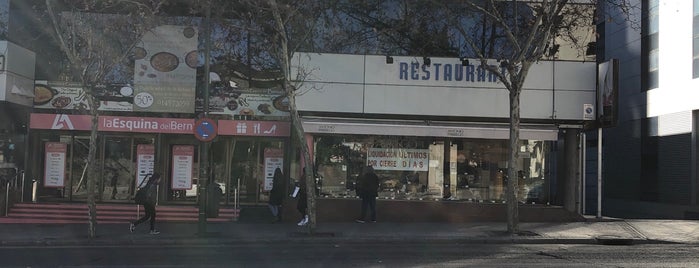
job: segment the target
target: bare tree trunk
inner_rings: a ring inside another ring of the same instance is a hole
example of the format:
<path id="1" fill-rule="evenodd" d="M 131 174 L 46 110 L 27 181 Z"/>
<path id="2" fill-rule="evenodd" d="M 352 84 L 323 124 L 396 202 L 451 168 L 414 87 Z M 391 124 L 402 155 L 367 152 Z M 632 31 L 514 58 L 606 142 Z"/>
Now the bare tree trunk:
<path id="1" fill-rule="evenodd" d="M 291 56 L 288 47 L 288 40 L 286 34 L 286 28 L 277 3 L 275 0 L 269 0 L 269 4 L 274 18 L 277 33 L 280 44 L 278 48 L 279 50 L 277 54 L 280 56 L 280 60 L 284 81 L 284 89 L 289 101 L 290 113 L 292 121 L 292 127 L 303 155 L 304 160 L 305 176 L 307 196 L 307 213 L 309 217 L 308 228 L 309 233 L 314 233 L 316 226 L 316 214 L 315 191 L 314 166 L 310 155 L 310 151 L 305 139 L 305 132 L 302 125 L 295 101 L 296 94 L 295 87 L 291 85 L 290 66 Z"/>
<path id="2" fill-rule="evenodd" d="M 90 136 L 90 143 L 87 162 L 88 169 L 87 176 L 87 195 L 88 217 L 88 238 L 95 238 L 96 236 L 97 217 L 96 204 L 97 177 L 98 171 L 96 158 L 97 154 L 98 114 L 96 102 L 92 93 L 92 88 L 89 89 L 85 88 L 85 90 L 90 108 L 91 117 L 92 124 Z"/>
<path id="3" fill-rule="evenodd" d="M 310 234 L 314 233 L 316 228 L 316 201 L 315 194 L 316 185 L 314 175 L 314 166 L 310 155 L 310 151 L 307 143 L 305 139 L 305 134 L 295 102 L 295 93 L 292 92 L 289 96 L 289 102 L 292 120 L 292 126 L 297 138 L 296 142 L 299 144 L 304 161 L 306 189 L 307 193 L 307 212 L 309 219 L 307 226 Z"/>
<path id="4" fill-rule="evenodd" d="M 514 83 L 513 87 L 510 91 L 509 97 L 510 103 L 510 126 L 509 147 L 508 170 L 508 179 L 506 196 L 508 215 L 508 233 L 513 234 L 519 232 L 519 223 L 518 202 L 516 194 L 518 189 L 517 162 L 519 158 L 519 150 L 520 114 L 520 98 L 521 86 L 518 87 L 518 83 Z"/>

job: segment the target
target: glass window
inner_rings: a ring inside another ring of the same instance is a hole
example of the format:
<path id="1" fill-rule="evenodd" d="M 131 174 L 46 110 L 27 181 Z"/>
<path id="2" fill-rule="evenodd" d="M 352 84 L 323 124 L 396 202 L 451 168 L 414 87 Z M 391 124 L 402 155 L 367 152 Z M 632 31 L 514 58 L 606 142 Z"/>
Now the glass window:
<path id="1" fill-rule="evenodd" d="M 435 154 L 443 154 L 442 150 L 436 151 L 430 148 L 432 142 L 422 138 L 412 137 L 368 136 L 349 135 L 345 136 L 315 136 L 315 153 L 318 169 L 320 197 L 328 197 L 343 198 L 356 196 L 356 183 L 363 166 L 368 164 L 373 166 L 380 180 L 379 199 L 425 199 L 442 197 L 442 184 L 437 176 L 429 176 L 430 163 L 438 164 L 433 159 Z"/>
<path id="2" fill-rule="evenodd" d="M 659 79 L 658 75 L 659 67 L 659 15 L 659 9 L 658 0 L 645 0 L 643 3 L 643 19 L 642 28 L 643 35 L 642 50 L 647 56 L 642 61 L 643 82 L 645 90 L 656 88 L 659 86 Z"/>
<path id="3" fill-rule="evenodd" d="M 343 136 L 322 136 L 315 136 L 315 153 L 320 181 L 320 197 L 339 198 L 352 198 L 356 197 L 355 184 L 362 167 L 368 164 L 373 166 L 380 179 L 379 199 L 414 200 L 437 200 L 446 199 L 453 200 L 501 202 L 505 199 L 505 189 L 507 180 L 508 140 L 472 139 L 461 139 L 449 141 L 435 141 L 431 138 L 347 135 Z M 548 201 L 547 186 L 550 180 L 548 173 L 546 160 L 552 143 L 543 141 L 521 141 L 521 158 L 517 166 L 519 177 L 518 199 L 523 202 L 544 203 Z"/>
<path id="4" fill-rule="evenodd" d="M 462 139 L 455 141 L 458 149 L 456 162 L 457 168 L 456 186 L 452 187 L 454 199 L 463 200 L 481 200 L 500 201 L 505 200 L 505 193 L 507 182 L 508 149 L 507 140 Z M 524 202 L 544 203 L 548 201 L 546 190 L 548 183 L 546 157 L 549 151 L 550 143 L 543 141 L 520 141 L 520 158 L 516 168 L 518 175 L 518 187 L 517 196 L 519 201 Z"/>

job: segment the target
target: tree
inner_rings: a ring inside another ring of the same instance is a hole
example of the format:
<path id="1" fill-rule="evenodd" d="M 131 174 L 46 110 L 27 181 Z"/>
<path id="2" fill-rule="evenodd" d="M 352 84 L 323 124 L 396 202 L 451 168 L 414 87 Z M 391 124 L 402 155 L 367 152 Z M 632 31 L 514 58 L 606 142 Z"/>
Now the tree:
<path id="1" fill-rule="evenodd" d="M 289 23 L 291 19 L 303 18 L 303 14 L 294 6 L 287 4 L 282 6 L 275 0 L 268 0 L 269 9 L 273 18 L 274 39 L 276 44 L 272 53 L 275 57 L 280 65 L 283 78 L 283 82 L 282 86 L 289 100 L 290 112 L 292 122 L 292 126 L 297 142 L 300 147 L 304 162 L 305 176 L 308 206 L 307 211 L 309 218 L 308 229 L 311 234 L 316 230 L 316 208 L 315 191 L 316 185 L 314 175 L 315 174 L 314 163 L 311 158 L 308 144 L 305 139 L 305 132 L 302 125 L 296 103 L 296 96 L 301 92 L 297 91 L 299 85 L 292 82 L 293 80 L 300 81 L 305 81 L 301 76 L 308 74 L 298 73 L 296 77 L 292 77 L 291 70 L 291 60 L 295 49 L 290 48 Z M 295 3 L 307 7 L 312 3 Z M 313 25 L 307 29 L 314 29 Z"/>
<path id="2" fill-rule="evenodd" d="M 87 98 L 92 124 L 87 162 L 87 199 L 89 220 L 88 229 L 88 236 L 93 239 L 96 235 L 97 216 L 96 205 L 96 187 L 98 176 L 96 157 L 98 122 L 99 118 L 98 103 L 96 96 L 96 87 L 108 83 L 111 77 L 120 75 L 120 67 L 124 64 L 131 66 L 128 62 L 132 50 L 140 41 L 143 35 L 155 24 L 156 18 L 167 1 L 157 0 L 103 1 L 99 0 L 81 1 L 68 1 L 46 0 L 45 4 L 46 12 L 52 26 L 49 34 L 53 37 L 68 61 L 71 77 L 79 81 Z"/>
<path id="3" fill-rule="evenodd" d="M 580 32 L 593 27 L 595 20 L 595 9 L 598 3 L 591 0 L 576 1 L 571 0 L 529 1 L 518 1 L 482 0 L 480 1 L 463 1 L 462 6 L 447 4 L 440 5 L 449 15 L 450 20 L 455 23 L 455 30 L 465 42 L 465 49 L 478 58 L 480 66 L 495 74 L 509 92 L 510 126 L 506 200 L 507 204 L 507 229 L 510 234 L 519 233 L 519 213 L 516 192 L 518 185 L 516 164 L 519 159 L 520 127 L 520 95 L 531 66 L 540 60 L 549 57 L 555 57 L 561 43 L 567 43 L 580 49 L 588 43 L 581 44 Z M 463 22 L 475 18 L 482 21 L 483 30 L 480 36 L 481 40 L 490 38 L 490 47 L 486 46 L 464 26 Z M 628 7 L 626 0 L 599 0 L 621 7 Z M 500 65 L 494 65 L 488 61 L 494 58 L 499 61 Z M 490 26 L 490 35 L 485 31 Z M 492 47 L 496 44 L 500 47 Z"/>
<path id="4" fill-rule="evenodd" d="M 296 97 L 304 93 L 297 90 L 303 82 L 305 76 L 310 75 L 311 70 L 301 70 L 297 73 L 292 73 L 292 63 L 293 53 L 303 46 L 310 46 L 316 40 L 316 25 L 319 21 L 318 17 L 304 15 L 323 13 L 323 1 L 301 0 L 283 1 L 271 0 L 263 1 L 250 0 L 240 2 L 246 5 L 247 14 L 238 15 L 242 17 L 248 16 L 257 26 L 262 39 L 268 44 L 267 51 L 269 56 L 268 60 L 274 63 L 280 73 L 279 81 L 286 97 L 288 98 L 292 129 L 295 142 L 299 146 L 304 165 L 308 207 L 307 212 L 309 217 L 308 230 L 310 234 L 314 233 L 317 225 L 316 218 L 315 177 L 315 167 L 306 138 L 296 102 Z"/>
<path id="5" fill-rule="evenodd" d="M 359 30 L 353 34 L 364 34 L 366 40 L 377 40 L 378 54 L 429 56 L 457 56 L 477 59 L 476 65 L 496 75 L 509 93 L 509 120 L 510 129 L 507 180 L 507 189 L 506 193 L 508 232 L 517 234 L 519 218 L 516 190 L 518 186 L 516 164 L 519 158 L 520 106 L 520 96 L 523 84 L 532 65 L 543 59 L 554 59 L 558 57 L 561 49 L 574 50 L 582 57 L 589 41 L 579 38 L 594 30 L 594 22 L 604 17 L 604 10 L 595 11 L 599 4 L 605 4 L 627 13 L 632 6 L 627 0 L 496 0 L 446 1 L 441 0 L 421 1 L 381 1 L 373 2 L 350 0 L 341 0 L 340 6 L 344 13 L 366 28 L 374 28 L 373 33 Z"/>

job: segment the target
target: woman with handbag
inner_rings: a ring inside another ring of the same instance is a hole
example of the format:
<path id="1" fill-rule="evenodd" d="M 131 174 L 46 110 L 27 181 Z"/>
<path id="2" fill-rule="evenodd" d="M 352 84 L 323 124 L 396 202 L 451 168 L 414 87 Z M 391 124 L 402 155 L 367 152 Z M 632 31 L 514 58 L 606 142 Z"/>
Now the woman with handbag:
<path id="1" fill-rule="evenodd" d="M 273 179 L 272 189 L 270 191 L 270 195 L 268 205 L 270 209 L 272 214 L 275 218 L 274 223 L 282 221 L 281 208 L 285 193 L 284 186 L 284 177 L 282 172 L 280 168 L 276 168 L 274 172 Z"/>
<path id="2" fill-rule="evenodd" d="M 302 174 L 299 180 L 298 185 L 299 188 L 297 204 L 297 210 L 302 214 L 302 219 L 296 224 L 299 226 L 303 226 L 308 224 L 309 218 L 307 211 L 307 198 L 306 175 L 305 168 L 303 168 Z"/>

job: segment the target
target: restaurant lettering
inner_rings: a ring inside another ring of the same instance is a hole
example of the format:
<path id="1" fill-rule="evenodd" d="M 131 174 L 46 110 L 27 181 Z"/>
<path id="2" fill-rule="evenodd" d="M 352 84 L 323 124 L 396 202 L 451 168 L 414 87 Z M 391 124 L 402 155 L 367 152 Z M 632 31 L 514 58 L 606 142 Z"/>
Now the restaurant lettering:
<path id="1" fill-rule="evenodd" d="M 437 81 L 454 81 L 477 82 L 500 83 L 496 74 L 479 65 L 477 66 L 469 64 L 465 66 L 460 63 L 451 64 L 441 63 L 433 63 L 430 65 L 423 65 L 421 66 L 419 62 L 399 62 L 399 80 L 414 80 Z M 501 73 L 506 73 L 506 69 L 501 66 Z M 491 65 L 491 67 L 498 68 L 494 65 Z"/>
<path id="2" fill-rule="evenodd" d="M 158 130 L 158 123 L 154 121 L 147 121 L 143 119 L 139 120 L 123 120 L 119 118 L 114 118 L 110 120 L 104 120 L 103 122 L 105 127 L 110 128 L 116 128 L 132 130 L 135 129 L 147 129 Z"/>

